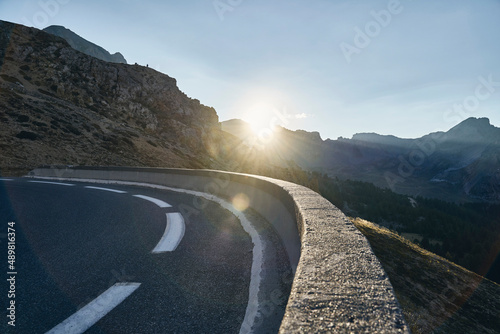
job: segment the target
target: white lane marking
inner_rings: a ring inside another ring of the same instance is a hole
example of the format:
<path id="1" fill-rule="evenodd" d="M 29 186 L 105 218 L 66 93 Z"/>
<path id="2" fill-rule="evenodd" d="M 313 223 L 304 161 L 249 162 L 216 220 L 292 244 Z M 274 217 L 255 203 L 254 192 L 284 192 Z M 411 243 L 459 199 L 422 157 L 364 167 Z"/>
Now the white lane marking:
<path id="1" fill-rule="evenodd" d="M 74 186 L 74 184 L 63 183 L 59 182 L 40 181 L 27 181 L 33 183 L 51 184 L 57 185 L 70 186 Z"/>
<path id="2" fill-rule="evenodd" d="M 58 325 L 45 334 L 79 334 L 83 333 L 123 301 L 137 289 L 142 284 L 138 283 L 116 283 L 95 299 Z"/>
<path id="3" fill-rule="evenodd" d="M 161 200 L 147 196 L 141 195 L 132 195 L 135 197 L 143 199 L 151 202 L 157 205 L 161 208 L 167 208 L 172 207 L 171 205 Z"/>
<path id="4" fill-rule="evenodd" d="M 112 192 L 117 193 L 128 193 L 125 191 L 123 191 L 112 189 L 100 187 L 89 186 L 85 186 L 84 188 L 100 190 Z"/>
<path id="5" fill-rule="evenodd" d="M 261 269 L 263 262 L 264 244 L 258 232 L 242 212 L 237 211 L 230 203 L 222 199 L 211 194 L 177 188 L 169 187 L 155 184 L 129 181 L 89 179 L 68 178 L 42 177 L 46 179 L 61 180 L 102 184 L 113 184 L 139 186 L 176 192 L 184 193 L 204 198 L 217 203 L 229 210 L 238 217 L 244 230 L 250 235 L 253 245 L 253 259 L 251 273 L 248 302 L 244 319 L 241 327 L 239 333 L 250 333 L 259 319 L 259 309 L 263 307 L 262 300 L 259 300 L 258 295 L 261 284 Z M 226 203 L 225 207 L 222 203 Z"/>
<path id="6" fill-rule="evenodd" d="M 158 253 L 174 251 L 177 247 L 181 241 L 184 235 L 185 231 L 185 225 L 183 217 L 180 213 L 176 212 L 177 213 L 166 213 L 166 227 L 164 233 L 162 237 L 156 246 L 152 251 L 152 253 Z"/>
<path id="7" fill-rule="evenodd" d="M 13 181 L 13 179 L 5 178 L 0 178 L 0 181 Z"/>

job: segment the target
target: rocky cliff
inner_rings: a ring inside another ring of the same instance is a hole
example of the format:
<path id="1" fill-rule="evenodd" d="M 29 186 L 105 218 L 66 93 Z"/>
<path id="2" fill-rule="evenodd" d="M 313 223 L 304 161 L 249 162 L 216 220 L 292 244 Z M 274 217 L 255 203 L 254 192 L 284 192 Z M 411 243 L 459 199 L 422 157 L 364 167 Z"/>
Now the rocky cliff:
<path id="1" fill-rule="evenodd" d="M 175 79 L 147 67 L 106 62 L 75 50 L 63 39 L 36 29 L 0 21 L 0 166 L 1 170 L 28 169 L 41 164 L 67 164 L 196 167 L 222 168 L 225 163 L 220 150 L 225 139 L 220 127 L 216 111 L 187 96 L 178 89 Z"/>

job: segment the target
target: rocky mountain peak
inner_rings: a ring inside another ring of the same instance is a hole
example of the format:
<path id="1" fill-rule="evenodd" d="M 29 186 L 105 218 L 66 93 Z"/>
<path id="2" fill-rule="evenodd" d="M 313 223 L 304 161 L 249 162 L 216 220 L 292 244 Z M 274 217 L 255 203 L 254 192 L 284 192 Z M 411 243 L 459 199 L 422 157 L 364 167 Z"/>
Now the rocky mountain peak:
<path id="1" fill-rule="evenodd" d="M 51 34 L 62 38 L 66 40 L 72 48 L 86 54 L 99 59 L 109 62 L 118 63 L 122 63 L 126 64 L 127 62 L 121 53 L 110 54 L 107 50 L 81 37 L 72 31 L 62 26 L 53 25 L 43 29 L 44 31 Z"/>
<path id="2" fill-rule="evenodd" d="M 447 141 L 461 142 L 476 143 L 483 143 L 487 144 L 492 142 L 496 140 L 500 134 L 500 129 L 493 126 L 488 118 L 476 118 L 472 117 L 465 120 L 449 130 L 449 131 L 444 134 L 446 135 L 442 138 Z"/>
<path id="3" fill-rule="evenodd" d="M 470 117 L 449 130 L 449 132 L 454 132 L 467 131 L 471 129 L 473 129 L 481 132 L 490 130 L 493 126 L 491 124 L 489 119 L 487 118 L 480 118 Z"/>
<path id="4" fill-rule="evenodd" d="M 478 118 L 470 117 L 460 124 L 463 126 L 468 125 L 479 127 L 490 127 L 491 125 L 490 120 L 487 118 L 486 117 L 482 118 Z"/>

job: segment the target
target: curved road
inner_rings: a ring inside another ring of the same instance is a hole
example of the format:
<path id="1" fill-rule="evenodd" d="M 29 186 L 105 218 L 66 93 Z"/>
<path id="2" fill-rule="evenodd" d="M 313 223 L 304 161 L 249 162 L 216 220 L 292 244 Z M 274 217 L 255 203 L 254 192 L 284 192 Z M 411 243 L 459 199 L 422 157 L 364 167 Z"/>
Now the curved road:
<path id="1" fill-rule="evenodd" d="M 1 179 L 0 184 L 0 247 L 5 255 L 2 263 L 3 273 L 7 275 L 7 234 L 8 222 L 14 222 L 16 253 L 15 298 L 7 299 L 8 285 L 3 285 L 2 308 L 7 310 L 10 300 L 15 300 L 15 327 L 7 325 L 8 317 L 0 326 L 3 333 L 44 333 L 51 330 L 56 332 L 70 320 L 79 325 L 97 314 L 103 315 L 85 333 L 238 333 L 247 308 L 252 259 L 252 242 L 236 217 L 213 202 L 207 202 L 205 210 L 182 217 L 179 213 L 180 204 L 192 205 L 194 199 L 191 195 L 139 187 L 114 185 L 100 185 L 75 182 L 34 182 L 29 179 Z M 167 219 L 170 224 L 170 235 L 174 235 L 173 240 L 165 240 Z M 113 304 L 117 305 L 106 311 L 103 304 Z M 184 221 L 185 231 L 179 224 Z M 162 247 L 172 248 L 162 252 Z"/>

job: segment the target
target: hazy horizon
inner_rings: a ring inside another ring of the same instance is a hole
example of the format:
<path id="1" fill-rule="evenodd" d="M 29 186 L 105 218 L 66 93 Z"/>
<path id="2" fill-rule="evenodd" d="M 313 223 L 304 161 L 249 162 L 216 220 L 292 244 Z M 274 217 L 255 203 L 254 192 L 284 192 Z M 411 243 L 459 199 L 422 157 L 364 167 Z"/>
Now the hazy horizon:
<path id="1" fill-rule="evenodd" d="M 500 1 L 484 0 L 480 6 L 471 1 L 454 1 L 412 2 L 408 0 L 366 1 L 359 2 L 318 0 L 306 1 L 209 1 L 194 0 L 190 2 L 119 0 L 105 2 L 73 0 L 43 0 L 36 2 L 24 0 L 0 2 L 1 19 L 43 29 L 51 25 L 61 25 L 109 51 L 122 53 L 128 62 L 149 66 L 177 79 L 179 88 L 189 96 L 215 108 L 221 121 L 237 118 L 265 126 L 277 123 L 287 128 L 319 132 L 323 139 L 342 137 L 351 138 L 354 133 L 371 132 L 405 138 L 417 138 L 434 131 L 446 131 L 469 117 L 487 117 L 493 125 L 500 126 L 500 65 L 497 61 L 500 47 L 494 40 L 500 30 Z"/>

